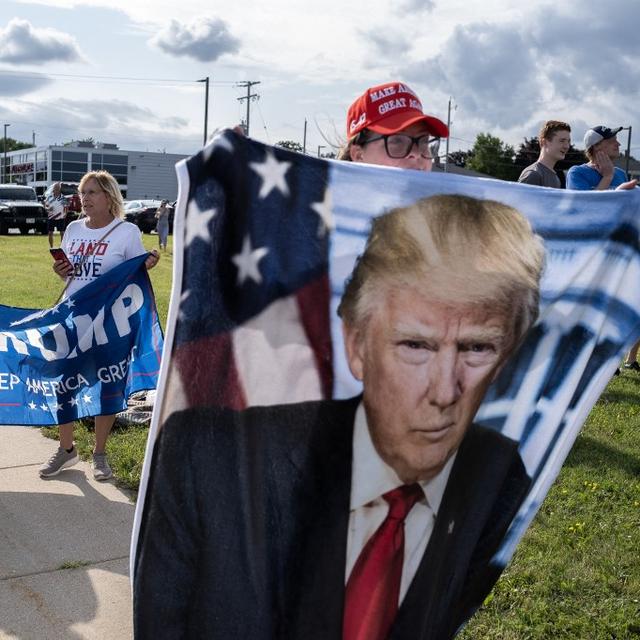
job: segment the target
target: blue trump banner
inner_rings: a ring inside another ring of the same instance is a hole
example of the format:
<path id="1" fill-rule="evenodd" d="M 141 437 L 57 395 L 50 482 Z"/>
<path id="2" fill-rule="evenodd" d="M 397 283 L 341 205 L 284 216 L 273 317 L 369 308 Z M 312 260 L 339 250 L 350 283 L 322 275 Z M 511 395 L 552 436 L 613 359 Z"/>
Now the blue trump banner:
<path id="1" fill-rule="evenodd" d="M 131 393 L 156 387 L 163 345 L 163 339 L 151 286 L 144 264 L 146 254 L 122 263 L 50 309 L 35 310 L 0 306 L 0 425 L 55 425 L 73 421 L 81 417 L 116 413 L 123 410 Z"/>
<path id="2" fill-rule="evenodd" d="M 389 519 L 405 520 L 400 574 L 388 610 L 389 638 L 452 638 L 487 597 L 548 492 L 590 411 L 630 345 L 640 336 L 640 192 L 572 192 L 492 180 L 320 160 L 263 145 L 227 131 L 178 167 L 180 193 L 175 222 L 175 274 L 156 406 L 149 436 L 132 539 L 135 625 L 140 636 L 195 634 L 212 637 L 337 639 L 355 618 L 353 603 L 383 576 L 362 580 L 361 560 Z M 397 507 L 398 492 L 414 496 L 407 512 Z"/>

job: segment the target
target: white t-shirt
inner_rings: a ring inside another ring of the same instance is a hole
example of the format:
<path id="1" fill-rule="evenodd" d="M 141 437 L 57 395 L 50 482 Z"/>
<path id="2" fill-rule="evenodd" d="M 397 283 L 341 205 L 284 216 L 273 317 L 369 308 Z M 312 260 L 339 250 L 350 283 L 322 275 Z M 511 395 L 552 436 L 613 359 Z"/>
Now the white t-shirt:
<path id="1" fill-rule="evenodd" d="M 147 252 L 142 243 L 141 232 L 137 226 L 128 222 L 124 222 L 110 233 L 103 241 L 99 242 L 111 229 L 120 223 L 121 219 L 114 219 L 108 226 L 97 229 L 91 229 L 86 226 L 86 218 L 82 218 L 69 224 L 63 237 L 62 247 L 65 252 L 75 267 L 75 275 L 65 293 L 65 298 L 76 292 L 87 284 L 116 266 L 127 260 Z"/>

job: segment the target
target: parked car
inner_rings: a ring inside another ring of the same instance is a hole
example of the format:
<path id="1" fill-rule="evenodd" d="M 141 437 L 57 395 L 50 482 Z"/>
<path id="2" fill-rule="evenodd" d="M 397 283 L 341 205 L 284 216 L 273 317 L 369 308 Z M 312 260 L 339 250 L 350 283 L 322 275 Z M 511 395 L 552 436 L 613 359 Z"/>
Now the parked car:
<path id="1" fill-rule="evenodd" d="M 132 200 L 125 205 L 125 219 L 137 225 L 143 233 L 149 233 L 156 229 L 156 222 L 155 214 L 162 201 L 160 200 Z M 173 226 L 174 208 L 169 205 L 169 232 L 172 233 Z"/>
<path id="2" fill-rule="evenodd" d="M 70 222 L 78 218 L 82 210 L 80 198 L 78 192 L 79 183 L 67 182 L 60 182 L 61 188 L 61 192 L 65 199 L 66 203 L 66 209 L 67 213 L 66 222 Z M 43 200 L 44 202 L 53 191 L 53 183 L 45 191 L 43 195 Z"/>
<path id="3" fill-rule="evenodd" d="M 39 233 L 47 233 L 47 214 L 43 205 L 38 202 L 35 190 L 31 187 L 13 184 L 0 184 L 0 234 L 5 235 L 10 228 L 18 228 L 23 235 L 32 229 Z"/>

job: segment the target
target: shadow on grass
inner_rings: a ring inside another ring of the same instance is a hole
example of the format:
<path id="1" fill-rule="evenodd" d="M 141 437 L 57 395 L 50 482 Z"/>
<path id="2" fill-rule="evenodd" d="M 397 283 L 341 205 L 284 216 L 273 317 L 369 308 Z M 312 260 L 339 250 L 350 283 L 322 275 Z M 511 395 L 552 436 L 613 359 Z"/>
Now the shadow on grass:
<path id="1" fill-rule="evenodd" d="M 634 404 L 638 403 L 639 399 L 638 391 L 630 391 L 608 390 L 610 389 L 604 391 L 597 402 L 600 404 L 623 403 L 630 404 Z M 640 381 L 638 381 L 638 385 L 640 386 Z"/>
<path id="2" fill-rule="evenodd" d="M 640 476 L 640 458 L 624 452 L 596 440 L 588 436 L 583 435 L 577 439 L 564 465 L 571 467 L 584 466 L 594 468 L 610 468 L 615 467 L 632 476 Z"/>

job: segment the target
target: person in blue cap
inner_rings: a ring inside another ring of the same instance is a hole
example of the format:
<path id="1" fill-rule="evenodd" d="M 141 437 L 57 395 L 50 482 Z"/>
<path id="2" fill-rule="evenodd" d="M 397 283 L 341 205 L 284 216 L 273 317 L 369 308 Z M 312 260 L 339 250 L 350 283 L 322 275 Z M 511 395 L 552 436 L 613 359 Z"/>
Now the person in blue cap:
<path id="1" fill-rule="evenodd" d="M 634 188 L 637 184 L 637 180 L 628 181 L 626 174 L 621 168 L 615 166 L 613 161 L 620 156 L 620 144 L 617 139 L 617 135 L 623 127 L 610 128 L 599 124 L 586 131 L 584 138 L 585 153 L 589 162 L 581 165 L 577 165 L 570 168 L 567 175 L 567 189 L 582 190 L 605 190 Z"/>

